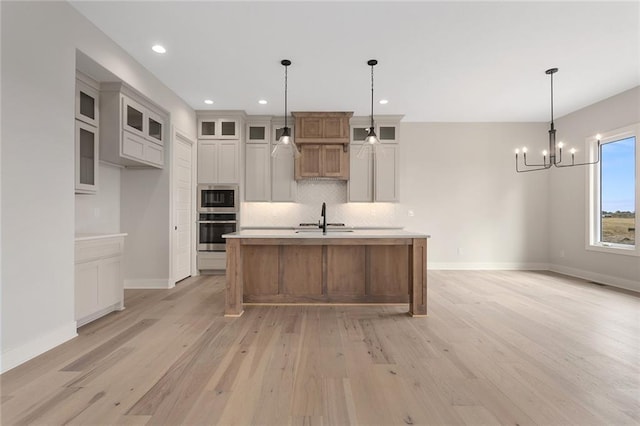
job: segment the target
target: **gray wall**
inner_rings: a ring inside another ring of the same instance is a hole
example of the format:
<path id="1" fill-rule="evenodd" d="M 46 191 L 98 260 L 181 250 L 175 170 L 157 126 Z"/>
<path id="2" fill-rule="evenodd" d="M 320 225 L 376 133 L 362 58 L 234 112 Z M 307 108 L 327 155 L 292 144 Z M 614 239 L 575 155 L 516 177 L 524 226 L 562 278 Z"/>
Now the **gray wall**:
<path id="1" fill-rule="evenodd" d="M 74 172 L 74 121 L 76 49 L 81 50 L 99 64 L 170 112 L 173 126 L 190 135 L 195 135 L 195 112 L 165 86 L 66 2 L 6 2 L 1 2 L 2 110 L 1 204 L 2 208 L 1 260 L 2 270 L 1 330 L 2 362 L 0 370 L 4 371 L 75 336 L 74 305 L 74 235 L 75 231 Z M 131 233 L 125 244 L 134 264 L 126 264 L 125 275 L 170 281 L 171 226 L 170 187 L 171 169 L 167 167 L 161 171 L 152 171 L 143 178 L 137 179 L 144 171 L 122 171 L 120 231 Z M 146 261 L 150 251 L 156 256 L 152 261 Z M 145 218 L 146 223 L 137 223 L 134 218 Z M 165 154 L 171 156 L 170 143 Z"/>
<path id="2" fill-rule="evenodd" d="M 640 258 L 636 256 L 597 252 L 586 249 L 585 239 L 588 214 L 586 205 L 587 195 L 587 167 L 577 167 L 573 168 L 552 170 L 550 185 L 549 206 L 550 216 L 549 249 L 550 261 L 554 270 L 604 283 L 616 285 L 640 291 Z M 559 139 L 578 147 L 582 147 L 586 138 L 640 122 L 640 87 L 636 87 L 556 120 L 556 127 Z M 636 185 L 640 185 L 640 170 L 636 170 Z"/>

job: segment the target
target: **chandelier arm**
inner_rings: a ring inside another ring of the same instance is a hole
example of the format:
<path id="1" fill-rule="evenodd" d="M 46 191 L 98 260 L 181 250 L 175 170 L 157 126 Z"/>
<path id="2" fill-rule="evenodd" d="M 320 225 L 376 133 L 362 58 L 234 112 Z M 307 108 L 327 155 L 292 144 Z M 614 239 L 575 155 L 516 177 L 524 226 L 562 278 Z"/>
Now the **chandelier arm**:
<path id="1" fill-rule="evenodd" d="M 549 169 L 552 166 L 550 165 L 541 167 L 530 169 L 522 169 L 522 170 L 518 168 L 518 164 L 516 162 L 516 170 L 518 173 L 531 172 L 545 170 Z"/>
<path id="2" fill-rule="evenodd" d="M 539 164 L 527 163 L 526 158 L 526 154 L 524 157 L 524 165 L 527 167 L 546 167 L 547 165 L 547 163 Z"/>
<path id="3" fill-rule="evenodd" d="M 601 144 L 599 140 L 598 139 L 597 152 L 597 158 L 593 161 L 590 162 L 576 163 L 572 161 L 572 163 L 563 165 L 561 164 L 557 164 L 556 167 L 561 167 L 559 168 L 576 166 L 591 165 L 597 164 L 600 162 L 601 156 Z"/>

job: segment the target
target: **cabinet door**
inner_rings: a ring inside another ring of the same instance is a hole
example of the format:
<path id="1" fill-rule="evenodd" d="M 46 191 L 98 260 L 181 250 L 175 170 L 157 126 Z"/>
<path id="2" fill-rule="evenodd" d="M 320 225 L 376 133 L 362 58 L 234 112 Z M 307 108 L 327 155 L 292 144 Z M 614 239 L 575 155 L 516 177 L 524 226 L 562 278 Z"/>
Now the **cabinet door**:
<path id="1" fill-rule="evenodd" d="M 147 135 L 149 140 L 160 145 L 164 145 L 164 122 L 162 118 L 158 115 L 148 110 L 147 123 Z"/>
<path id="2" fill-rule="evenodd" d="M 377 132 L 378 138 L 381 143 L 388 144 L 393 144 L 398 143 L 399 138 L 398 131 L 398 126 L 395 124 L 378 123 L 377 128 Z"/>
<path id="3" fill-rule="evenodd" d="M 122 266 L 122 261 L 120 256 L 106 259 L 100 261 L 98 277 L 98 309 L 103 309 L 123 302 L 123 289 Z"/>
<path id="4" fill-rule="evenodd" d="M 235 141 L 225 141 L 219 142 L 218 153 L 218 175 L 215 183 L 238 183 L 239 181 L 238 167 L 239 161 L 239 143 L 236 139 Z"/>
<path id="5" fill-rule="evenodd" d="M 122 111 L 123 129 L 144 137 L 147 133 L 146 110 L 142 105 L 123 95 L 123 109 Z"/>
<path id="6" fill-rule="evenodd" d="M 299 146 L 301 156 L 296 159 L 296 179 L 312 177 L 318 177 L 322 176 L 321 161 L 322 163 L 321 145 L 315 145 L 306 144 Z"/>
<path id="7" fill-rule="evenodd" d="M 99 264 L 99 260 L 88 262 L 75 265 L 75 275 L 74 279 L 75 285 L 75 319 L 78 320 L 96 312 L 98 308 L 98 294 Z"/>
<path id="8" fill-rule="evenodd" d="M 297 135 L 300 139 L 304 139 L 309 138 L 314 139 L 323 138 L 323 118 L 319 117 L 302 117 L 297 120 L 297 124 L 299 128 L 299 134 Z"/>
<path id="9" fill-rule="evenodd" d="M 219 139 L 238 139 L 239 137 L 238 121 L 230 119 L 219 119 L 218 122 L 219 135 L 218 136 Z"/>
<path id="10" fill-rule="evenodd" d="M 164 166 L 164 148 L 154 143 L 147 140 L 144 146 L 144 160 L 148 162 L 158 166 L 161 168 Z"/>
<path id="11" fill-rule="evenodd" d="M 96 193 L 98 185 L 98 155 L 99 149 L 97 128 L 76 119 L 75 124 L 76 129 L 75 138 L 75 193 Z"/>
<path id="12" fill-rule="evenodd" d="M 98 102 L 99 104 L 99 91 L 80 80 L 76 80 L 76 96 L 75 115 L 76 119 L 80 120 L 86 123 L 97 127 L 99 123 Z"/>
<path id="13" fill-rule="evenodd" d="M 293 155 L 279 155 L 276 157 L 271 157 L 271 201 L 276 202 L 295 202 L 297 194 L 297 183 L 295 179 L 295 164 Z M 275 126 L 272 130 L 273 135 L 271 149 L 272 151 L 283 132 L 284 128 Z M 292 134 L 295 134 L 293 127 L 291 129 Z"/>
<path id="14" fill-rule="evenodd" d="M 218 164 L 218 144 L 215 142 L 204 141 L 206 142 L 199 142 L 198 147 L 198 158 L 197 167 L 198 183 L 216 183 L 218 172 L 217 168 Z"/>
<path id="15" fill-rule="evenodd" d="M 361 145 L 352 145 L 350 148 L 350 175 L 348 184 L 349 192 L 349 202 L 369 202 L 373 201 L 373 157 L 370 155 L 365 155 L 359 158 L 357 155 Z"/>
<path id="16" fill-rule="evenodd" d="M 270 145 L 260 144 L 247 144 L 245 155 L 245 201 L 270 201 L 270 175 L 269 171 L 270 153 Z"/>
<path id="17" fill-rule="evenodd" d="M 349 137 L 347 133 L 349 128 L 349 119 L 345 117 L 326 117 L 323 121 L 323 137 L 330 139 L 345 139 Z"/>
<path id="18" fill-rule="evenodd" d="M 322 176 L 327 177 L 338 178 L 346 180 L 349 178 L 349 165 L 348 161 L 349 155 L 345 152 L 342 145 L 323 145 L 321 151 L 321 156 Z"/>
<path id="19" fill-rule="evenodd" d="M 217 138 L 218 132 L 218 123 L 216 119 L 198 119 L 198 139 L 213 139 Z"/>
<path id="20" fill-rule="evenodd" d="M 270 126 L 267 124 L 249 123 L 246 127 L 246 144 L 257 144 L 261 143 L 264 144 L 268 144 L 269 140 Z"/>
<path id="21" fill-rule="evenodd" d="M 382 153 L 375 156 L 375 201 L 386 202 L 390 202 L 399 201 L 398 187 L 399 167 L 399 145 L 389 145 L 384 147 Z"/>

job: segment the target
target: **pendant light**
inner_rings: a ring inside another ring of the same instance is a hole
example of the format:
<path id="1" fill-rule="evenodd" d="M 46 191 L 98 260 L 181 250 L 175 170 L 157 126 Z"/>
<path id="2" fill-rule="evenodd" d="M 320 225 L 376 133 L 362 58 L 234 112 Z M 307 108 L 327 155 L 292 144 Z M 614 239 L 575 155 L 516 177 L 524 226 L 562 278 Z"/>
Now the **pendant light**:
<path id="1" fill-rule="evenodd" d="M 575 158 L 576 148 L 570 148 L 571 158 L 571 164 L 562 164 L 562 155 L 564 143 L 560 142 L 556 145 L 556 131 L 554 125 L 553 94 L 553 75 L 558 72 L 558 68 L 550 68 L 544 72 L 550 76 L 551 94 L 551 120 L 549 132 L 549 145 L 548 150 L 542 151 L 543 159 L 543 163 L 533 164 L 527 162 L 527 147 L 522 148 L 524 169 L 520 169 L 518 160 L 520 149 L 515 150 L 516 171 L 519 173 L 549 169 L 553 166 L 560 168 L 596 164 L 600 161 L 600 135 L 596 135 L 597 145 L 597 159 L 591 162 L 575 163 Z"/>
<path id="2" fill-rule="evenodd" d="M 299 152 L 291 136 L 291 131 L 287 124 L 288 114 L 287 108 L 288 84 L 287 78 L 288 76 L 288 68 L 291 64 L 291 61 L 287 59 L 283 59 L 281 62 L 285 69 L 285 87 L 284 96 L 285 100 L 284 105 L 284 125 L 283 132 L 273 150 L 270 156 L 275 157 L 284 150 L 290 150 L 294 156 L 298 156 Z"/>
<path id="3" fill-rule="evenodd" d="M 367 135 L 357 155 L 360 158 L 367 154 L 375 154 L 381 151 L 382 146 L 375 132 L 373 109 L 374 103 L 374 67 L 379 62 L 375 59 L 370 59 L 367 63 L 371 68 L 371 103 L 370 126 L 367 130 Z"/>

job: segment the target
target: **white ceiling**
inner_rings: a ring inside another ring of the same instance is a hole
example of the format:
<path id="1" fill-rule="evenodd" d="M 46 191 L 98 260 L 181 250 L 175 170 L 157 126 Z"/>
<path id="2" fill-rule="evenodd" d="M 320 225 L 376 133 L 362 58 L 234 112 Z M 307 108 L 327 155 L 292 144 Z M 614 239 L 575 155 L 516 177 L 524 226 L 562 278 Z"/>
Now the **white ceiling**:
<path id="1" fill-rule="evenodd" d="M 241 109 L 250 114 L 283 115 L 284 68 L 279 63 L 284 57 L 293 61 L 289 69 L 289 111 L 322 110 L 354 111 L 357 116 L 370 114 L 370 69 L 365 62 L 372 57 L 379 60 L 375 73 L 375 114 L 405 114 L 405 121 L 549 121 L 549 78 L 544 72 L 547 68 L 558 67 L 554 80 L 556 118 L 640 84 L 640 2 L 391 2 L 311 2 L 123 1 L 71 1 L 72 5 L 195 109 Z M 169 52 L 160 56 L 149 49 L 156 43 L 162 43 Z M 216 101 L 211 107 L 202 103 L 207 97 Z M 376 102 L 383 98 L 390 100 L 386 106 Z M 258 99 L 267 99 L 268 105 L 258 105 Z"/>

